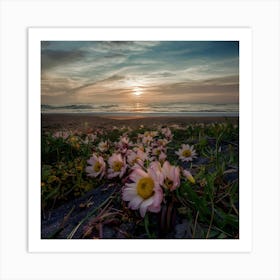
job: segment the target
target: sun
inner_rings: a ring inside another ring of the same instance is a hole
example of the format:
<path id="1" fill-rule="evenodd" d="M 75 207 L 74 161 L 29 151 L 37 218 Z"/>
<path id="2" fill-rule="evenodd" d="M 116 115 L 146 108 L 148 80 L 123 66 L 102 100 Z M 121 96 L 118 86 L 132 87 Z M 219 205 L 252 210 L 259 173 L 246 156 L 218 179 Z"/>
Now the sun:
<path id="1" fill-rule="evenodd" d="M 139 88 L 134 88 L 132 93 L 134 94 L 132 95 L 139 96 L 143 93 L 142 92 Z"/>

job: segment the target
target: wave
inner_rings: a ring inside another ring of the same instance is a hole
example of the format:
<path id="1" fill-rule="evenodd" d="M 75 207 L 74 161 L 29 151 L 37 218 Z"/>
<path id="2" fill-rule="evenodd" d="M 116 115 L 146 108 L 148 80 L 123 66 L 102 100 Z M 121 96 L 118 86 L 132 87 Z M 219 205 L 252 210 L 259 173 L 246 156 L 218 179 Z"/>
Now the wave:
<path id="1" fill-rule="evenodd" d="M 52 105 L 47 105 L 43 104 L 42 106 L 41 104 L 41 109 L 92 109 L 94 108 L 90 105 L 83 105 L 85 104 L 77 105 L 64 105 L 60 106 Z"/>
<path id="2" fill-rule="evenodd" d="M 239 104 L 205 104 L 201 103 L 197 104 L 183 103 L 185 102 L 179 103 L 178 102 L 169 104 L 163 103 L 156 103 L 152 104 L 144 103 L 127 104 L 123 103 L 115 104 L 71 104 L 57 105 L 41 104 L 41 111 L 45 113 L 86 113 L 137 113 L 141 114 L 150 113 L 166 113 L 170 114 L 175 113 L 186 114 L 198 112 L 205 113 L 209 112 L 210 113 L 220 112 L 237 113 L 239 112 Z"/>
<path id="3" fill-rule="evenodd" d="M 103 108 L 115 108 L 119 107 L 119 105 L 113 104 L 111 105 L 101 105 L 98 107 Z"/>
<path id="4" fill-rule="evenodd" d="M 101 105 L 83 104 L 79 104 L 61 105 L 54 105 L 42 104 L 41 107 L 41 109 L 87 109 L 104 108 L 112 108 L 119 107 L 119 105 L 115 104 L 105 105 Z"/>

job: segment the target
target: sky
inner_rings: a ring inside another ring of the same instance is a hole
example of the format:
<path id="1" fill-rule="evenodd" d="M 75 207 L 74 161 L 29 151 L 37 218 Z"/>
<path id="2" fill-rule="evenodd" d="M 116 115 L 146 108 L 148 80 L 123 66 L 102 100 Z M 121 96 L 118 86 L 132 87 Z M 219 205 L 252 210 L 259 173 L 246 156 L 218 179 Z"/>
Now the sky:
<path id="1" fill-rule="evenodd" d="M 236 104 L 239 100 L 239 42 L 235 41 L 42 41 L 41 46 L 41 103 L 51 105 L 86 104 L 133 103 L 137 102 L 150 103 L 166 103 L 179 102 L 217 104 Z"/>

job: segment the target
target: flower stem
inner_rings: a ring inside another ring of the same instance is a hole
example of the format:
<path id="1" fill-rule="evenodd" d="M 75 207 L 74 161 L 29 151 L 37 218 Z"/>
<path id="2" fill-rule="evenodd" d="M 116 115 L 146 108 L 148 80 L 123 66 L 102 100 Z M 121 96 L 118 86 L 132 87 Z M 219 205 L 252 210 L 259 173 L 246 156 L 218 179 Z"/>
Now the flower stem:
<path id="1" fill-rule="evenodd" d="M 149 231 L 149 220 L 148 215 L 145 215 L 144 222 L 145 229 L 147 234 L 149 238 L 153 238 L 152 237 Z"/>

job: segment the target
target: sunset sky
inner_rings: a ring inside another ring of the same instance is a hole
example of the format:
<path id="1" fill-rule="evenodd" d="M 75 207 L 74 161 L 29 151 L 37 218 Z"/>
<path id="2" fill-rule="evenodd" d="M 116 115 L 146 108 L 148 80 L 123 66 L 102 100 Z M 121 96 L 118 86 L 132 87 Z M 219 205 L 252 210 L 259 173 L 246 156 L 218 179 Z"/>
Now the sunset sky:
<path id="1" fill-rule="evenodd" d="M 41 104 L 57 105 L 78 104 L 132 103 L 137 102 L 151 103 L 160 102 L 181 102 L 219 104 L 238 103 L 239 97 L 239 43 L 235 41 L 135 41 L 116 41 L 112 42 L 106 41 L 43 41 L 41 52 Z"/>

